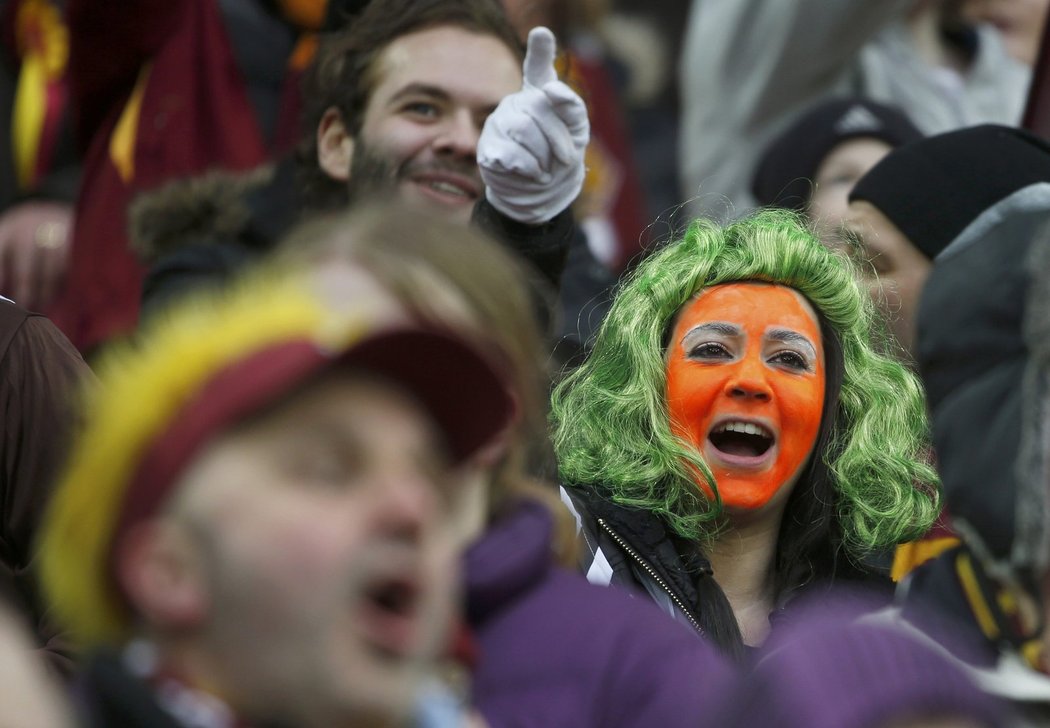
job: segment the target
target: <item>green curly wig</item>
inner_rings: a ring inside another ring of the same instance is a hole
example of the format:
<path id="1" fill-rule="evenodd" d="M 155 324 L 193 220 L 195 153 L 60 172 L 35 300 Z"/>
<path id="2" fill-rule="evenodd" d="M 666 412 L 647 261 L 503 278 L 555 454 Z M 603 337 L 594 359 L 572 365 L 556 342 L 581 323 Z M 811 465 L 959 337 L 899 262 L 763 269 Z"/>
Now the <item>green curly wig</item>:
<path id="1" fill-rule="evenodd" d="M 553 437 L 562 481 L 569 485 L 592 484 L 617 504 L 648 510 L 663 518 L 678 535 L 693 540 L 708 540 L 718 528 L 721 505 L 712 473 L 695 448 L 672 435 L 666 403 L 665 341 L 680 308 L 704 287 L 736 281 L 763 281 L 789 286 L 805 296 L 820 316 L 828 355 L 840 358 L 841 386 L 830 393 L 817 453 L 835 497 L 830 510 L 847 551 L 854 556 L 920 536 L 938 516 L 940 489 L 937 477 L 925 458 L 928 431 L 923 392 L 917 379 L 904 365 L 876 351 L 872 335 L 885 336 L 883 326 L 848 260 L 826 249 L 790 212 L 764 211 L 724 227 L 703 219 L 693 222 L 681 240 L 648 257 L 622 286 L 601 329 L 588 360 L 556 386 L 552 400 Z M 709 500 L 694 482 L 697 470 L 706 478 L 717 498 Z"/>

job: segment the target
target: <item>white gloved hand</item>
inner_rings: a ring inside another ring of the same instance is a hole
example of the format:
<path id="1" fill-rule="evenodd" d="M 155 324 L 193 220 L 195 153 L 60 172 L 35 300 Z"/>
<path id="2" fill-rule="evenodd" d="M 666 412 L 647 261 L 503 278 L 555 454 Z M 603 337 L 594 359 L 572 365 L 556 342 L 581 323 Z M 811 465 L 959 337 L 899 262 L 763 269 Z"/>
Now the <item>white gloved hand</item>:
<path id="1" fill-rule="evenodd" d="M 477 159 L 489 203 L 500 212 L 521 223 L 540 224 L 549 221 L 573 202 L 581 190 L 585 174 L 584 153 L 589 140 L 589 122 L 585 103 L 569 86 L 558 80 L 554 65 L 556 47 L 554 35 L 548 28 L 538 27 L 530 31 L 523 69 L 524 81 L 522 90 L 505 97 L 486 121 L 478 144 Z"/>

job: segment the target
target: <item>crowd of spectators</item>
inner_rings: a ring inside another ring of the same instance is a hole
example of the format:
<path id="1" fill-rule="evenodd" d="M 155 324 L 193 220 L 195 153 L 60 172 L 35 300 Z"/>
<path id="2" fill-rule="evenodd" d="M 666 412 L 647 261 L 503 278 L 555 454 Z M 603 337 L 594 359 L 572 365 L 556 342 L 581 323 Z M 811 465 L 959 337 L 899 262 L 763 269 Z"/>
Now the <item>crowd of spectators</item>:
<path id="1" fill-rule="evenodd" d="M 14 726 L 309 727 L 662 726 L 857 728 L 996 728 L 1050 726 L 1050 141 L 1042 138 L 1050 58 L 1044 34 L 1050 0 L 693 0 L 688 3 L 609 0 L 0 0 L 0 645 L 0 724 Z"/>

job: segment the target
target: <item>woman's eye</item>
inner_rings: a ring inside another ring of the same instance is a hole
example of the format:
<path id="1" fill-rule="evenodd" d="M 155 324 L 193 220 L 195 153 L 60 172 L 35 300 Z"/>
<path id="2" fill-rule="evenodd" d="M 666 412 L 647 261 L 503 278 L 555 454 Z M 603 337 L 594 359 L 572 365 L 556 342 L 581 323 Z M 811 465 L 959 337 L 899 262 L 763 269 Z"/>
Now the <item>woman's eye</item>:
<path id="1" fill-rule="evenodd" d="M 712 342 L 706 342 L 693 347 L 689 352 L 689 356 L 693 358 L 733 358 L 728 350 L 720 344 Z"/>
<path id="2" fill-rule="evenodd" d="M 809 369 L 809 362 L 800 354 L 793 351 L 783 351 L 775 354 L 770 360 L 771 362 L 782 365 L 795 370 L 805 371 Z"/>

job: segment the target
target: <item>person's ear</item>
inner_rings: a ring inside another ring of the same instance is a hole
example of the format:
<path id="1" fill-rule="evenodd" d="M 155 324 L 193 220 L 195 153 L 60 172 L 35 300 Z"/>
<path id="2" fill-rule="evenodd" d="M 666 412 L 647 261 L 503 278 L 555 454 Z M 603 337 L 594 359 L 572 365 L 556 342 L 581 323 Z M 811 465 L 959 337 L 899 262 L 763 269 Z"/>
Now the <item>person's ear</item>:
<path id="1" fill-rule="evenodd" d="M 345 182 L 349 179 L 354 147 L 354 141 L 348 130 L 338 109 L 332 107 L 325 112 L 317 128 L 318 166 L 332 179 Z"/>
<path id="2" fill-rule="evenodd" d="M 192 628 L 201 624 L 208 615 L 209 597 L 199 548 L 185 527 L 169 518 L 158 518 L 131 527 L 116 546 L 116 576 L 134 612 L 152 627 L 170 630 Z"/>

